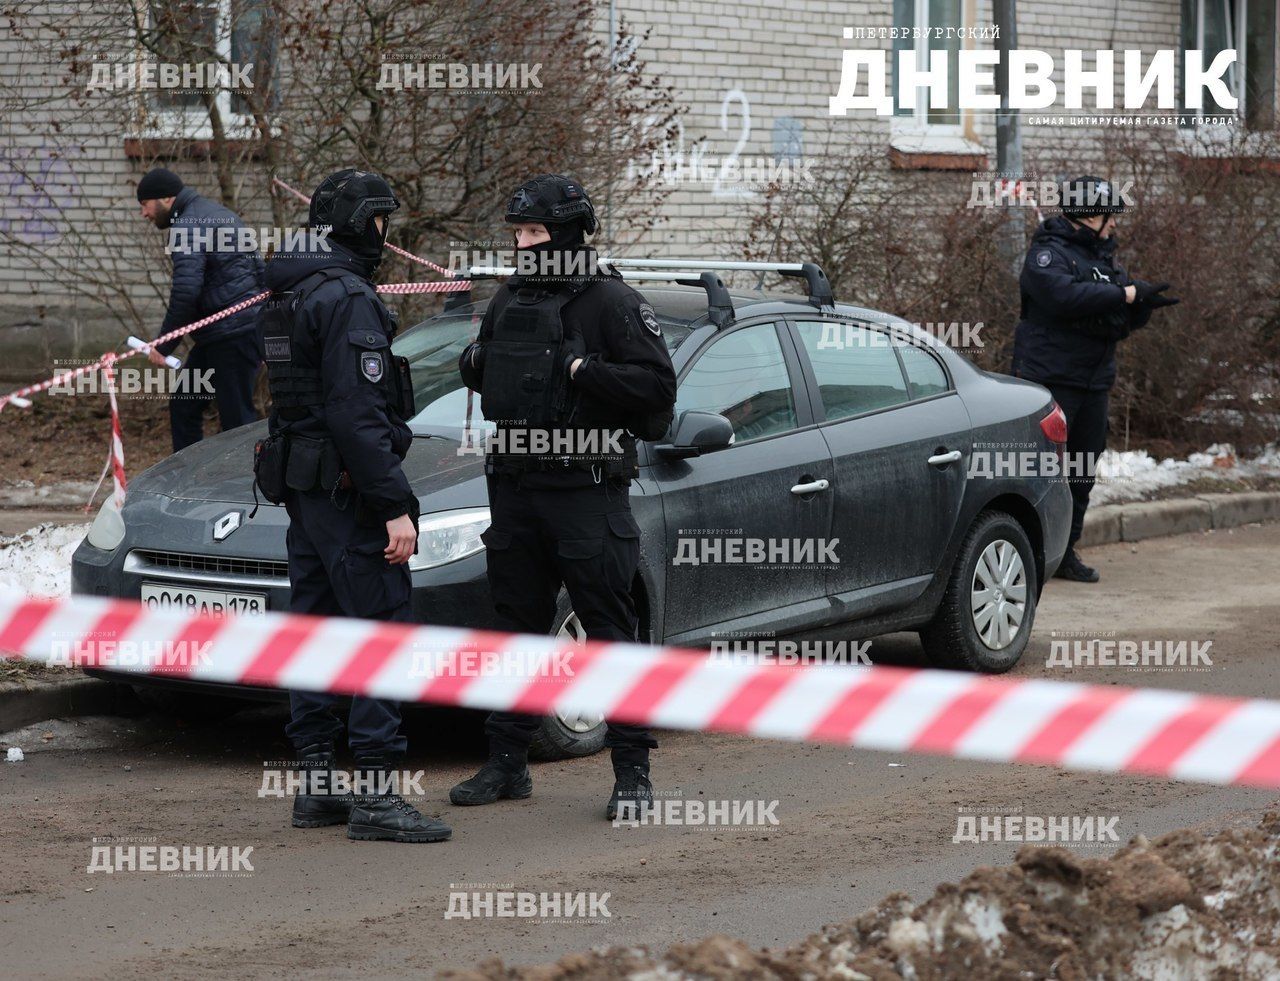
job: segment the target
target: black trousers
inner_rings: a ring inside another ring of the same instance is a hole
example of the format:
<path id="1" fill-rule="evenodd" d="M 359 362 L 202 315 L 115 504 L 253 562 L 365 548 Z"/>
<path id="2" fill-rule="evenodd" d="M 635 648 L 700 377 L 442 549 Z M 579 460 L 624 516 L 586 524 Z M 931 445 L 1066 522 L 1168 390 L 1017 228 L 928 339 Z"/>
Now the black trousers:
<path id="1" fill-rule="evenodd" d="M 1106 449 L 1108 429 L 1109 391 L 1051 384 L 1047 386 L 1066 417 L 1068 428 L 1067 456 L 1076 466 L 1068 480 L 1073 503 L 1071 527 L 1068 546 L 1072 548 L 1081 536 L 1084 519 L 1095 480 L 1092 475 L 1099 455 Z M 1088 475 L 1077 475 L 1081 465 L 1087 466 Z"/>
<path id="2" fill-rule="evenodd" d="M 240 334 L 228 339 L 197 345 L 189 353 L 181 371 L 188 375 L 187 389 L 170 395 L 169 406 L 174 453 L 201 440 L 203 435 L 203 411 L 211 398 L 216 401 L 222 431 L 257 421 L 258 414 L 253 402 L 254 383 L 262 360 L 258 335 L 255 331 Z M 194 372 L 211 372 L 208 376 L 213 391 L 196 391 Z"/>
<path id="3" fill-rule="evenodd" d="M 639 530 L 629 506 L 629 482 L 604 480 L 598 484 L 563 488 L 531 487 L 532 479 L 511 475 L 489 475 L 488 487 L 492 524 L 483 536 L 487 552 L 487 574 L 501 630 L 546 635 L 553 627 L 559 590 L 562 584 L 589 639 L 635 642 L 638 620 L 631 592 L 639 561 Z M 541 721 L 539 717 L 496 711 L 485 721 L 491 752 L 524 756 Z M 615 764 L 644 763 L 657 743 L 645 727 L 607 722 L 606 742 Z"/>
<path id="4" fill-rule="evenodd" d="M 339 491 L 336 501 L 347 505 L 340 510 L 327 491 L 290 492 L 285 504 L 290 517 L 287 540 L 292 613 L 339 616 L 406 622 L 412 621 L 410 576 L 406 565 L 389 566 L 382 555 L 389 539 L 384 525 L 369 528 L 355 523 L 353 495 Z M 404 754 L 408 742 L 401 732 L 401 705 L 395 701 L 352 696 L 347 717 L 348 742 L 357 757 L 368 754 Z M 290 693 L 291 719 L 285 733 L 298 750 L 317 743 L 335 743 L 343 728 L 336 712 L 344 697 L 327 693 L 294 691 Z"/>

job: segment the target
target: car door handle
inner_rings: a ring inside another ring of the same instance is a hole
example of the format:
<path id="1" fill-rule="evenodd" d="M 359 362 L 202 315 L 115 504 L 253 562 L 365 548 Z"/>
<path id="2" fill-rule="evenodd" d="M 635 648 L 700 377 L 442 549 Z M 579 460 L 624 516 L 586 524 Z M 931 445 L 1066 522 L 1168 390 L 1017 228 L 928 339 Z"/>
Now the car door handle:
<path id="1" fill-rule="evenodd" d="M 797 495 L 803 495 L 825 490 L 829 488 L 830 484 L 828 480 L 824 478 L 794 485 L 791 489 L 791 493 Z"/>
<path id="2" fill-rule="evenodd" d="M 962 456 L 960 449 L 934 455 L 928 458 L 928 464 L 936 466 L 942 466 L 959 460 Z"/>

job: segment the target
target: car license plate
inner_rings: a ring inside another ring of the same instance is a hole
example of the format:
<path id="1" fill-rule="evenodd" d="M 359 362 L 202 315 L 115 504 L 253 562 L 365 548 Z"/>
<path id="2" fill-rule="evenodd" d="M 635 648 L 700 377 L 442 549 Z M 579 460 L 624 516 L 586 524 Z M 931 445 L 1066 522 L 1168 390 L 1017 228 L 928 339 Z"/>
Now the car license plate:
<path id="1" fill-rule="evenodd" d="M 149 608 L 174 608 L 193 613 L 220 615 L 231 613 L 238 615 L 261 615 L 267 611 L 266 594 L 192 588 L 145 582 L 141 586 L 141 602 Z"/>

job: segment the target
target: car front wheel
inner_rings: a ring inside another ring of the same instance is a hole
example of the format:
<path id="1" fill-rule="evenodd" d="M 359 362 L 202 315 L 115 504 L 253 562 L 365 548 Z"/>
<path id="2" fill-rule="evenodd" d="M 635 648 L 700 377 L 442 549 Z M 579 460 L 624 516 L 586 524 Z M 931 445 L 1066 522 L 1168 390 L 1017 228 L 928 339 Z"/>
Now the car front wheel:
<path id="1" fill-rule="evenodd" d="M 995 673 L 1005 673 L 1016 665 L 1026 648 L 1034 621 L 1037 594 L 1036 567 L 1030 542 L 1020 524 L 1008 514 L 992 511 L 981 514 L 963 541 L 934 620 L 920 634 L 927 658 L 937 667 Z"/>
<path id="2" fill-rule="evenodd" d="M 606 725 L 602 716 L 593 713 L 557 712 L 543 718 L 530 746 L 530 758 L 541 760 L 552 760 L 593 755 L 604 747 Z M 571 607 L 566 593 L 562 593 L 557 607 L 555 635 L 567 642 L 581 642 L 586 640 L 585 630 Z"/>

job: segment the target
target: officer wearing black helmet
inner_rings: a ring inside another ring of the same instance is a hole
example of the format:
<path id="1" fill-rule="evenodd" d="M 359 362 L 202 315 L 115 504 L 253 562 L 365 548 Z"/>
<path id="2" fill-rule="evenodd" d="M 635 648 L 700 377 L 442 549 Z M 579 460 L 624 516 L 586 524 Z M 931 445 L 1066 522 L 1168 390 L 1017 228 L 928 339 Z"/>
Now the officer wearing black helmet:
<path id="1" fill-rule="evenodd" d="M 255 485 L 274 503 L 285 503 L 290 519 L 287 537 L 292 613 L 411 621 L 408 559 L 416 550 L 418 502 L 400 465 L 413 441 L 405 421 L 414 414 L 406 365 L 390 353 L 395 321 L 371 285 L 386 239 L 389 217 L 400 205 L 385 180 L 375 174 L 349 169 L 328 176 L 312 196 L 309 224 L 317 238 L 307 251 L 278 253 L 267 265 L 266 284 L 272 291 L 261 320 L 272 405 L 268 438 L 255 449 Z M 406 750 L 398 702 L 354 696 L 345 724 L 355 760 L 355 794 L 334 793 L 335 742 L 342 730 L 334 694 L 291 691 L 291 720 L 285 731 L 299 753 L 304 786 L 293 806 L 293 826 L 307 828 L 346 822 L 350 839 L 417 842 L 446 840 L 452 832 L 445 824 L 426 818 L 394 792 L 395 765 Z"/>
<path id="2" fill-rule="evenodd" d="M 483 415 L 498 426 L 485 459 L 492 524 L 484 534 L 489 582 L 502 629 L 545 635 L 552 627 L 562 583 L 588 638 L 634 642 L 638 623 L 632 591 L 639 561 L 639 531 L 628 502 L 629 485 L 638 473 L 635 438 L 658 439 L 671 423 L 676 387 L 674 372 L 653 307 L 615 275 L 595 275 L 594 252 L 584 241 L 598 227 L 591 203 L 580 183 L 561 175 L 542 175 L 519 186 L 508 205 L 506 220 L 514 226 L 518 274 L 508 279 L 487 308 L 477 338 L 460 356 L 463 383 L 480 394 Z M 526 757 L 539 718 L 497 711 L 487 718 L 490 758 L 475 776 L 450 790 L 455 805 L 488 804 L 500 798 L 525 798 L 533 791 Z M 622 800 L 652 802 L 648 754 L 657 744 L 645 727 L 610 723 L 606 732 L 616 780 L 605 814 L 612 821 Z M 552 454 L 535 452 L 538 433 L 564 437 Z"/>
<path id="3" fill-rule="evenodd" d="M 1021 272 L 1021 318 L 1014 337 L 1013 374 L 1047 386 L 1066 417 L 1068 426 L 1067 460 L 1075 469 L 1069 480 L 1074 507 L 1067 552 L 1055 575 L 1079 582 L 1098 582 L 1098 572 L 1084 564 L 1075 550 L 1094 483 L 1093 468 L 1106 445 L 1109 391 L 1116 377 L 1115 345 L 1149 322 L 1154 310 L 1180 301 L 1163 295 L 1171 284 L 1132 280 L 1114 258 L 1116 217 L 1126 207 L 1118 188 L 1100 177 L 1085 176 L 1063 183 L 1062 213 L 1043 222 L 1034 235 Z"/>

